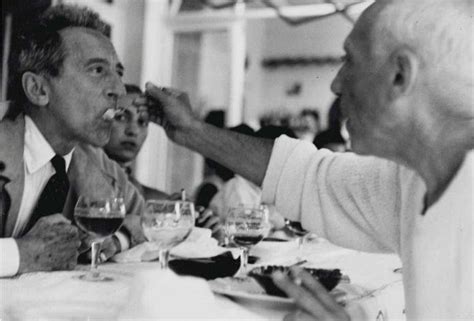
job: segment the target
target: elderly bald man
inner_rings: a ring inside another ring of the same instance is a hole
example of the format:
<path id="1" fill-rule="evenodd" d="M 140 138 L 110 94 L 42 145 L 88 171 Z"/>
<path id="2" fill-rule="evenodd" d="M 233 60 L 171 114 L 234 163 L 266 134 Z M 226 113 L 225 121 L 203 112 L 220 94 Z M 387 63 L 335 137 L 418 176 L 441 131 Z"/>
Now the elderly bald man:
<path id="1" fill-rule="evenodd" d="M 162 104 L 156 111 L 164 114 L 160 121 L 172 140 L 215 160 L 263 187 L 263 202 L 276 204 L 278 210 L 294 220 L 301 220 L 303 226 L 342 246 L 376 252 L 396 252 L 402 260 L 407 319 L 472 320 L 472 256 L 474 128 L 473 89 L 473 2 L 469 0 L 377 0 L 360 18 L 345 42 L 346 59 L 331 88 L 341 98 L 343 112 L 347 117 L 353 150 L 361 156 L 350 153 L 340 154 L 316 149 L 309 143 L 281 137 L 274 141 L 258 139 L 219 129 L 198 120 L 193 114 L 186 95 L 176 90 L 158 88 L 148 83 L 148 94 Z M 300 309 L 287 319 L 348 320 L 349 316 L 316 281 L 300 270 L 298 277 L 304 281 L 300 287 L 283 274 L 273 276 L 279 286 L 295 299 Z"/>

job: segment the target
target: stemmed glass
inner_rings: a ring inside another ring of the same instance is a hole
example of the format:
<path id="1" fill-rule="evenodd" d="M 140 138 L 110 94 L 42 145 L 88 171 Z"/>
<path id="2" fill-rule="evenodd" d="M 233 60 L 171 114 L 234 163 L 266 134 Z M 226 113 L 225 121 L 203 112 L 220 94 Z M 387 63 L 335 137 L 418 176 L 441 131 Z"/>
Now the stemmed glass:
<path id="1" fill-rule="evenodd" d="M 251 206 L 247 205 L 242 205 L 237 207 L 229 208 L 228 214 L 225 221 L 225 230 L 230 242 L 235 244 L 241 248 L 241 273 L 246 273 L 247 271 L 249 252 L 251 247 L 259 243 L 269 232 L 271 226 L 269 220 L 268 208 L 264 205 Z"/>
<path id="2" fill-rule="evenodd" d="M 79 276 L 79 279 L 87 281 L 111 281 L 113 278 L 101 275 L 98 269 L 98 256 L 100 252 L 102 241 L 107 237 L 113 234 L 119 229 L 123 222 L 126 213 L 126 209 L 123 198 L 118 197 L 94 198 L 86 196 L 80 196 L 76 204 L 74 212 L 74 218 L 77 225 L 80 229 L 92 235 L 95 238 L 91 245 L 91 267 L 89 273 Z"/>
<path id="3" fill-rule="evenodd" d="M 285 228 L 290 232 L 291 232 L 296 239 L 298 247 L 298 251 L 297 260 L 301 260 L 302 258 L 303 245 L 305 241 L 306 236 L 309 234 L 309 231 L 305 230 L 302 226 L 300 222 L 296 221 L 292 221 L 288 219 L 284 219 L 285 224 Z"/>
<path id="4" fill-rule="evenodd" d="M 195 216 L 194 203 L 187 201 L 153 200 L 148 200 L 146 204 L 145 210 L 142 214 L 141 219 L 141 223 L 144 234 L 147 240 L 156 244 L 159 252 L 159 260 L 161 269 L 168 269 L 169 252 L 172 248 L 185 240 L 191 232 L 195 222 Z"/>

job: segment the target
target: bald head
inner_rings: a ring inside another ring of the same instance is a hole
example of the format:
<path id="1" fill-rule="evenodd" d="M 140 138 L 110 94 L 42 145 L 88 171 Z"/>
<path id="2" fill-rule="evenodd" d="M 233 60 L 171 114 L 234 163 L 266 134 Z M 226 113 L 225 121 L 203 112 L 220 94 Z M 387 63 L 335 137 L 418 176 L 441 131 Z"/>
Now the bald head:
<path id="1" fill-rule="evenodd" d="M 474 39 L 473 20 L 473 0 L 377 0 L 375 4 L 364 13 L 364 18 L 373 24 L 371 37 L 374 41 L 376 52 L 381 53 L 394 50 L 402 46 L 409 48 L 415 52 L 420 59 L 421 67 L 438 72 L 445 72 L 454 73 L 470 79 L 472 84 L 473 43 Z"/>

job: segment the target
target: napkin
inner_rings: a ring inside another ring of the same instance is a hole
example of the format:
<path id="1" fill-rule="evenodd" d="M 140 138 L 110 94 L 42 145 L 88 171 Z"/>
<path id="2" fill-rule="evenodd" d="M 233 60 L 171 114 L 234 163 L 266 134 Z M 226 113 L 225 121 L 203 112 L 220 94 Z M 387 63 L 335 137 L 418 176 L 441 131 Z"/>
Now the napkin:
<path id="1" fill-rule="evenodd" d="M 195 227 L 185 241 L 174 248 L 170 252 L 171 256 L 182 258 L 204 258 L 216 256 L 229 250 L 218 246 L 217 240 L 211 237 L 212 233 L 210 229 Z M 156 244 L 151 242 L 144 242 L 130 249 L 117 254 L 112 257 L 112 261 L 120 263 L 141 262 L 152 261 L 158 259 L 158 248 Z"/>
<path id="2" fill-rule="evenodd" d="M 127 303 L 123 309 L 119 314 L 118 320 L 155 319 L 187 319 L 191 320 L 202 319 L 212 319 L 218 311 L 214 296 L 207 282 L 199 278 L 178 276 L 170 270 L 154 270 L 138 272 L 131 283 Z"/>

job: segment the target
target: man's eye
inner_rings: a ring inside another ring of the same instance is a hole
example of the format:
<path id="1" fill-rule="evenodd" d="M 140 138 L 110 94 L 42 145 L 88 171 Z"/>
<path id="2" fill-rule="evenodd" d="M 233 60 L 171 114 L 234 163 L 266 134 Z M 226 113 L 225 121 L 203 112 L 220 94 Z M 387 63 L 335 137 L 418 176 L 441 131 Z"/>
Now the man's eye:
<path id="1" fill-rule="evenodd" d="M 104 70 L 105 69 L 101 66 L 97 66 L 93 68 L 92 67 L 92 72 L 96 74 L 102 74 Z"/>
<path id="2" fill-rule="evenodd" d="M 121 122 L 125 122 L 126 119 L 124 114 L 122 113 L 117 114 L 114 118 L 117 121 Z"/>
<path id="3" fill-rule="evenodd" d="M 346 54 L 346 55 L 341 56 L 341 60 L 343 63 L 350 62 L 350 58 L 349 55 Z"/>

